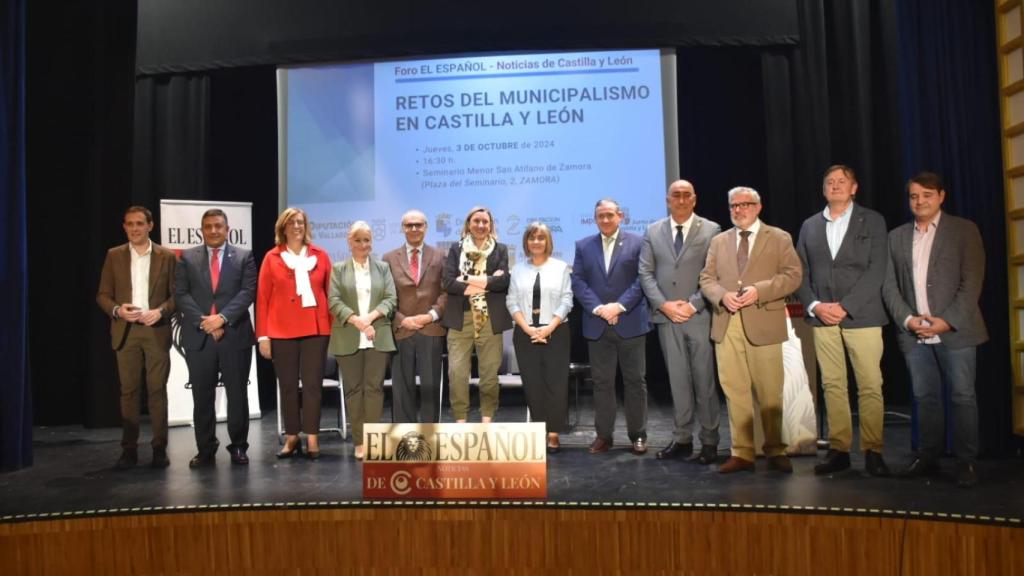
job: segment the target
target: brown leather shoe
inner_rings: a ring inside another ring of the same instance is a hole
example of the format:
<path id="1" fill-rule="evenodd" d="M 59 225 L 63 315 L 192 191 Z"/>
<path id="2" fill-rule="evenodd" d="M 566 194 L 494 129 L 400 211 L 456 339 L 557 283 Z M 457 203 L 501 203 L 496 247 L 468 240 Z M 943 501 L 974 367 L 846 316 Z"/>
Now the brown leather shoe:
<path id="1" fill-rule="evenodd" d="M 718 467 L 718 473 L 727 474 L 744 471 L 751 472 L 755 470 L 755 463 L 735 456 L 730 456 L 723 464 Z"/>
<path id="2" fill-rule="evenodd" d="M 783 454 L 767 458 L 768 470 L 787 474 L 791 474 L 793 472 L 793 468 L 789 458 Z"/>
<path id="3" fill-rule="evenodd" d="M 597 437 L 591 444 L 588 448 L 588 452 L 591 454 L 594 454 L 606 452 L 613 446 L 612 441 L 601 437 Z"/>

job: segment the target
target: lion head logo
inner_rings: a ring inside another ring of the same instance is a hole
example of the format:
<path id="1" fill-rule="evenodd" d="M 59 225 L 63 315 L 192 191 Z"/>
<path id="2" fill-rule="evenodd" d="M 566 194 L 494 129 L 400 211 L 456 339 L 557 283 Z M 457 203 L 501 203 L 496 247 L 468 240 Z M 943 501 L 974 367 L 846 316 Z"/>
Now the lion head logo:
<path id="1" fill-rule="evenodd" d="M 416 431 L 412 431 L 407 433 L 403 436 L 396 449 L 395 458 L 401 461 L 428 461 L 432 459 L 432 450 L 430 445 L 421 433 Z"/>

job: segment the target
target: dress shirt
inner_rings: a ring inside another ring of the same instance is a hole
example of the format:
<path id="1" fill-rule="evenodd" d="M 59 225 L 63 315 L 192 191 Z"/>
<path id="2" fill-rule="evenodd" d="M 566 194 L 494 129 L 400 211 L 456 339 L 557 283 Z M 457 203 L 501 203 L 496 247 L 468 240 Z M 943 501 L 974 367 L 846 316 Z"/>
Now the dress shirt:
<path id="1" fill-rule="evenodd" d="M 936 230 L 941 216 L 941 210 L 932 221 L 926 225 L 924 231 L 920 230 L 916 221 L 914 225 L 912 256 L 913 281 L 915 294 L 915 304 L 919 315 L 931 314 L 927 299 L 927 280 L 930 256 L 936 234 Z M 936 344 L 942 342 L 938 335 L 920 341 L 925 344 Z M 910 318 L 909 315 L 904 322 L 905 328 Z"/>
<path id="2" fill-rule="evenodd" d="M 754 246 L 756 238 L 760 228 L 761 223 L 759 219 L 756 219 L 754 223 L 746 230 L 750 232 L 748 239 L 748 257 Z M 737 227 L 738 230 L 736 236 L 736 246 L 738 251 L 742 236 L 738 233 L 742 230 Z"/>
<path id="3" fill-rule="evenodd" d="M 827 204 L 822 214 L 826 221 L 826 239 L 833 261 L 834 261 L 841 246 L 849 225 L 851 219 L 853 202 L 851 201 L 844 212 L 837 217 L 833 219 L 830 212 L 830 208 Z M 821 302 L 815 299 L 808 307 L 808 312 L 810 316 L 815 317 L 813 310 Z"/>
<path id="4" fill-rule="evenodd" d="M 227 246 L 226 242 L 217 247 L 218 253 L 217 255 L 219 268 L 223 272 L 223 263 L 224 253 Z M 208 262 L 212 262 L 214 248 L 206 245 L 208 256 Z"/>
<path id="5" fill-rule="evenodd" d="M 619 234 L 619 229 L 616 229 L 616 231 L 611 237 L 601 234 L 602 241 L 605 271 L 608 272 L 609 270 L 612 257 L 614 251 L 614 247 L 617 241 Z"/>
<path id="6" fill-rule="evenodd" d="M 533 298 L 533 288 L 538 272 L 540 276 L 541 295 L 540 302 L 540 325 L 549 325 L 552 321 L 552 317 L 556 316 L 565 321 L 572 307 L 573 296 L 568 264 L 561 260 L 549 257 L 542 265 L 536 266 L 528 259 L 518 262 L 513 268 L 510 274 L 510 284 L 506 299 L 506 306 L 513 317 L 517 311 L 526 317 L 528 323 L 532 322 Z"/>
<path id="7" fill-rule="evenodd" d="M 683 240 L 685 241 L 689 233 L 690 228 L 693 221 L 693 214 L 691 214 L 689 218 L 684 222 L 678 222 L 670 217 L 672 227 L 673 243 L 674 244 L 679 233 L 678 227 L 682 225 Z"/>
<path id="8" fill-rule="evenodd" d="M 407 243 L 405 244 L 406 254 L 406 259 L 410 266 L 410 273 L 411 271 L 411 266 L 412 250 L 415 249 L 419 250 L 418 254 L 419 262 L 419 278 L 415 278 L 417 285 L 424 274 L 424 247 L 425 243 L 422 243 L 418 246 L 413 246 Z M 432 308 L 427 312 L 431 317 L 433 322 L 437 322 L 440 318 L 436 311 Z"/>
<path id="9" fill-rule="evenodd" d="M 149 310 L 149 279 L 152 250 L 152 241 L 149 241 L 146 251 L 140 255 L 133 246 L 129 246 L 131 258 L 132 298 L 131 303 L 143 311 Z"/>
<path id="10" fill-rule="evenodd" d="M 371 278 L 369 266 L 369 257 L 366 262 L 361 264 L 353 259 L 353 266 L 358 308 L 358 315 L 363 316 L 369 313 L 370 300 L 371 296 Z M 366 349 L 373 348 L 373 342 L 368 338 L 364 332 L 360 331 L 360 338 L 359 349 Z"/>

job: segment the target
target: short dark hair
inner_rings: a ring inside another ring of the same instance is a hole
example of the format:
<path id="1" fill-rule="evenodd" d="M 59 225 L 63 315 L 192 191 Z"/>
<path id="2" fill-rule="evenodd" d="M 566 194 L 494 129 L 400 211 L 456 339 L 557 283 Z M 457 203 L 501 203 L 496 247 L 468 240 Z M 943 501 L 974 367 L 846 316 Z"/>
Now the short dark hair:
<path id="1" fill-rule="evenodd" d="M 201 218 L 201 222 L 210 217 L 222 217 L 226 226 L 228 225 L 228 218 L 226 214 L 222 209 L 216 208 L 211 208 L 204 212 Z"/>
<path id="2" fill-rule="evenodd" d="M 147 208 L 143 206 L 137 205 L 132 205 L 127 208 L 122 216 L 126 216 L 131 213 L 142 213 L 145 217 L 147 223 L 153 223 L 153 217 L 151 211 Z"/>
<path id="3" fill-rule="evenodd" d="M 911 184 L 917 184 L 926 189 L 934 190 L 945 193 L 945 189 L 942 177 L 938 174 L 933 172 L 924 171 L 918 173 L 909 179 L 906 184 L 906 187 L 908 191 Z"/>
<path id="4" fill-rule="evenodd" d="M 602 198 L 595 203 L 594 208 L 595 214 L 599 207 L 603 204 L 608 204 L 614 206 L 616 214 L 622 214 L 623 212 L 619 203 L 614 199 L 610 197 Z"/>
<path id="5" fill-rule="evenodd" d="M 828 175 L 835 171 L 840 170 L 844 173 L 844 175 L 855 183 L 858 183 L 857 177 L 855 171 L 851 167 L 841 164 L 835 164 L 828 167 L 823 174 L 823 181 L 827 179 Z"/>

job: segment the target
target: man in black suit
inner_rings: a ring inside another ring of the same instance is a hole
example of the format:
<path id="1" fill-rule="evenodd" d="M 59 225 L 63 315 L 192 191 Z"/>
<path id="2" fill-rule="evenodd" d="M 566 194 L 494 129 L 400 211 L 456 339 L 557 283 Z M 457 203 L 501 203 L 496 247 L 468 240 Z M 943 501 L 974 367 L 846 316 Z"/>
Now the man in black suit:
<path id="1" fill-rule="evenodd" d="M 813 327 L 815 351 L 821 372 L 828 419 L 830 448 L 824 460 L 815 466 L 815 473 L 822 476 L 851 468 L 849 452 L 852 444 L 852 420 L 849 406 L 846 355 L 850 357 L 857 383 L 861 448 L 865 455 L 865 468 L 872 476 L 889 476 L 889 471 L 882 458 L 884 414 L 880 363 L 883 351 L 882 328 L 888 322 L 881 296 L 887 265 L 887 227 L 881 214 L 853 202 L 858 189 L 855 172 L 847 166 L 835 165 L 827 168 L 823 181 L 823 194 L 827 202 L 825 209 L 812 215 L 802 224 L 797 249 L 805 272 L 798 294 L 805 308 L 808 323 Z"/>
<path id="2" fill-rule="evenodd" d="M 936 474 L 939 470 L 938 458 L 943 452 L 945 441 L 942 389 L 944 384 L 951 389 L 953 420 L 953 449 L 958 461 L 957 482 L 960 487 L 972 487 L 978 482 L 975 461 L 978 451 L 978 417 L 975 390 L 976 348 L 988 340 L 988 333 L 978 303 L 985 274 L 985 256 L 980 232 L 974 222 L 945 213 L 941 208 L 947 194 L 941 176 L 930 172 L 923 172 L 908 180 L 907 189 L 914 220 L 892 230 L 889 235 L 890 267 L 883 292 L 885 303 L 897 326 L 898 341 L 905 358 L 918 411 L 920 439 L 919 452 L 902 475 L 912 477 Z"/>
<path id="3" fill-rule="evenodd" d="M 191 469 L 213 465 L 219 442 L 216 437 L 215 393 L 220 374 L 227 394 L 229 444 L 228 448 L 233 464 L 246 465 L 249 461 L 246 453 L 249 421 L 247 388 L 254 338 L 249 309 L 254 300 L 257 281 L 257 269 L 251 252 L 226 243 L 229 228 L 226 214 L 221 209 L 210 209 L 204 213 L 201 222 L 204 244 L 183 252 L 177 268 L 176 299 L 183 315 L 181 332 L 194 402 L 193 419 L 198 452 L 189 463 Z"/>

